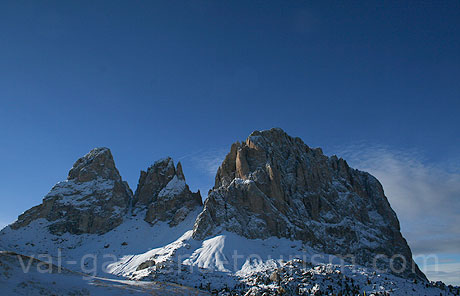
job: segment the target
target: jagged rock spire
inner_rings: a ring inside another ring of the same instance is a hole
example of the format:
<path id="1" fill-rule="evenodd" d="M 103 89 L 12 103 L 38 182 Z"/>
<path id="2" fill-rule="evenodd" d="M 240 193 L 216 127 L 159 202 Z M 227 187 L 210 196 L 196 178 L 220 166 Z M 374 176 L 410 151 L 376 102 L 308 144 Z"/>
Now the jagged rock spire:
<path id="1" fill-rule="evenodd" d="M 180 161 L 175 168 L 172 158 L 168 157 L 156 162 L 145 171 L 141 171 L 138 185 L 134 197 L 134 202 L 135 210 L 147 209 L 145 220 L 150 223 L 158 221 L 167 221 L 172 226 L 176 225 L 182 221 L 189 213 L 197 208 L 202 206 L 202 199 L 199 191 L 196 193 L 191 192 L 185 181 L 185 178 Z"/>
<path id="2" fill-rule="evenodd" d="M 412 254 L 405 240 L 401 235 L 398 220 L 388 201 L 378 180 L 369 174 L 350 168 L 344 159 L 325 156 L 321 149 L 311 149 L 299 138 L 292 138 L 279 128 L 263 131 L 255 131 L 242 143 L 238 142 L 232 145 L 229 153 L 218 170 L 215 184 L 205 203 L 203 212 L 198 217 L 194 227 L 194 238 L 203 239 L 224 230 L 231 231 L 249 238 L 266 238 L 273 236 L 301 240 L 323 252 L 331 254 L 354 255 L 358 264 L 371 265 L 375 255 L 382 254 L 389 258 L 396 254 L 403 255 L 408 264 L 401 274 L 426 279 L 412 260 Z M 388 261 L 378 263 L 388 268 Z"/>
<path id="3" fill-rule="evenodd" d="M 184 180 L 185 180 L 185 177 L 183 171 L 182 166 L 180 162 L 178 162 L 176 169 L 176 175 L 177 175 L 179 179 Z"/>
<path id="4" fill-rule="evenodd" d="M 139 180 L 137 188 L 135 192 L 134 199 L 134 204 L 138 207 L 145 206 L 149 205 L 156 200 L 160 191 L 176 176 L 176 170 L 174 166 L 174 163 L 171 157 L 168 157 L 157 161 L 146 170 L 148 171 L 141 171 Z"/>

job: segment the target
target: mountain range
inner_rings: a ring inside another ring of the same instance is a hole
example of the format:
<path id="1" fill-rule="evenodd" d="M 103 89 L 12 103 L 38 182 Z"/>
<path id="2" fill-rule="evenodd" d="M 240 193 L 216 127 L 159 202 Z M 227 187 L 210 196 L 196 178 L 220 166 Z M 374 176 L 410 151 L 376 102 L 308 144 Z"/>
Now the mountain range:
<path id="1" fill-rule="evenodd" d="M 141 173 L 134 194 L 117 170 L 111 151 L 107 148 L 96 148 L 76 161 L 65 180 L 56 184 L 44 198 L 42 203 L 26 211 L 13 223 L 0 231 L 0 288 L 12 295 L 152 295 L 372 295 L 459 295 L 458 288 L 430 282 L 412 259 L 410 247 L 402 235 L 397 215 L 392 209 L 380 182 L 370 174 L 351 168 L 343 158 L 325 156 L 320 148 L 310 148 L 299 138 L 291 137 L 278 127 L 270 130 L 253 132 L 245 141 L 234 143 L 217 171 L 214 185 L 203 204 L 201 192 L 192 192 L 187 184 L 180 161 L 177 165 L 169 157 L 155 162 Z"/>

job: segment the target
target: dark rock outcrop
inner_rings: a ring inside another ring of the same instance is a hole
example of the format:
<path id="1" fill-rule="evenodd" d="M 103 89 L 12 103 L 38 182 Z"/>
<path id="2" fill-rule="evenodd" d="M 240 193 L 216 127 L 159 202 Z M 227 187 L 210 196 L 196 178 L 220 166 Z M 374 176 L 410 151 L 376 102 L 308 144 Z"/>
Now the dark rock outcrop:
<path id="1" fill-rule="evenodd" d="M 130 205 L 132 194 L 127 183 L 123 181 L 116 167 L 111 153 L 108 148 L 95 148 L 83 157 L 77 160 L 70 171 L 67 180 L 56 184 L 44 198 L 43 203 L 30 209 L 21 215 L 16 222 L 11 225 L 12 230 L 26 226 L 36 219 L 43 218 L 50 222 L 49 227 L 50 232 L 54 234 L 61 234 L 67 232 L 72 234 L 95 233 L 106 233 L 120 224 Z"/>
<path id="2" fill-rule="evenodd" d="M 197 219 L 193 234 L 196 239 L 203 239 L 224 230 L 230 231 L 249 238 L 266 238 L 273 236 L 301 240 L 325 253 L 352 257 L 356 264 L 372 266 L 375 258 L 376 267 L 390 269 L 390 258 L 394 258 L 392 263 L 393 271 L 404 277 L 426 278 L 413 261 L 410 249 L 400 232 L 399 222 L 386 197 L 379 181 L 368 173 L 353 169 L 341 158 L 325 156 L 320 148 L 314 149 L 309 147 L 299 138 L 292 138 L 279 128 L 265 131 L 257 131 L 252 133 L 245 142 L 233 144 L 229 153 L 218 170 L 214 186 L 205 203 L 204 209 Z"/>
<path id="3" fill-rule="evenodd" d="M 189 186 L 186 184 L 180 161 L 176 168 L 172 159 L 168 157 L 162 160 L 156 162 L 145 171 L 141 171 L 138 186 L 134 196 L 134 205 L 135 209 L 147 209 L 145 220 L 150 223 L 158 221 L 168 221 L 170 226 L 175 226 L 184 220 L 188 214 L 198 207 L 202 207 L 202 201 L 200 192 L 194 193 L 190 191 Z"/>

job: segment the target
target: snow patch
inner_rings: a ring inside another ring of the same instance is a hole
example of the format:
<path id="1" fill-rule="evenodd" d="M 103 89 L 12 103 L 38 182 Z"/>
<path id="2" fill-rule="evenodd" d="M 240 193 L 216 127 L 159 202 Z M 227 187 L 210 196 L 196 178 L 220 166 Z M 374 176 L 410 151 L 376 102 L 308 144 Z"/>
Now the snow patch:
<path id="1" fill-rule="evenodd" d="M 162 189 L 158 195 L 160 197 L 173 197 L 181 193 L 185 190 L 186 186 L 185 180 L 179 179 L 176 174 L 167 185 Z"/>

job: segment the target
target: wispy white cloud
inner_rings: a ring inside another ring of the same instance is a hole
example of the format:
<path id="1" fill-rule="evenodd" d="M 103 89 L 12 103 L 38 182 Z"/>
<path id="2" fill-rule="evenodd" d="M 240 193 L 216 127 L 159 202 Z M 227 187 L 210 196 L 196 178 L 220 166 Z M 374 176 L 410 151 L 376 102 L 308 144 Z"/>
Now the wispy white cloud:
<path id="1" fill-rule="evenodd" d="M 361 144 L 336 150 L 337 154 L 347 160 L 352 167 L 362 170 L 367 171 L 380 180 L 391 205 L 397 214 L 400 221 L 402 233 L 408 241 L 414 255 L 425 254 L 455 254 L 460 255 L 460 191 L 460 164 L 453 160 L 447 164 L 430 164 L 416 151 L 400 151 L 380 146 L 372 146 Z M 454 270 L 441 270 L 433 277 L 440 278 L 452 277 Z M 433 276 L 433 271 L 429 275 Z"/>
<path id="2" fill-rule="evenodd" d="M 190 156 L 191 161 L 200 169 L 201 169 L 209 175 L 214 177 L 216 175 L 218 167 L 220 166 L 228 152 L 228 148 L 212 148 L 214 149 L 203 150 L 196 153 Z"/>
<path id="3" fill-rule="evenodd" d="M 228 147 L 211 147 L 192 152 L 177 159 L 182 162 L 185 170 L 184 172 L 188 181 L 187 182 L 192 190 L 200 189 L 203 198 L 206 198 L 206 192 L 214 186 L 215 176 L 220 165 L 229 151 Z"/>
<path id="4" fill-rule="evenodd" d="M 415 254 L 433 252 L 460 253 L 460 214 L 460 174 L 455 171 L 449 170 L 437 165 L 426 164 L 421 158 L 420 153 L 397 151 L 382 147 L 368 147 L 361 145 L 342 150 L 339 154 L 349 161 L 351 166 L 369 172 L 379 179 L 392 206 L 398 215 L 403 231 L 410 242 Z"/>
<path id="5" fill-rule="evenodd" d="M 447 263 L 449 264 L 431 265 L 427 266 L 424 270 L 422 269 L 430 280 L 437 281 L 441 281 L 445 283 L 448 283 L 453 285 L 460 286 L 460 263 Z"/>
<path id="6" fill-rule="evenodd" d="M 0 221 L 0 230 L 1 230 L 8 225 L 7 223 Z"/>

